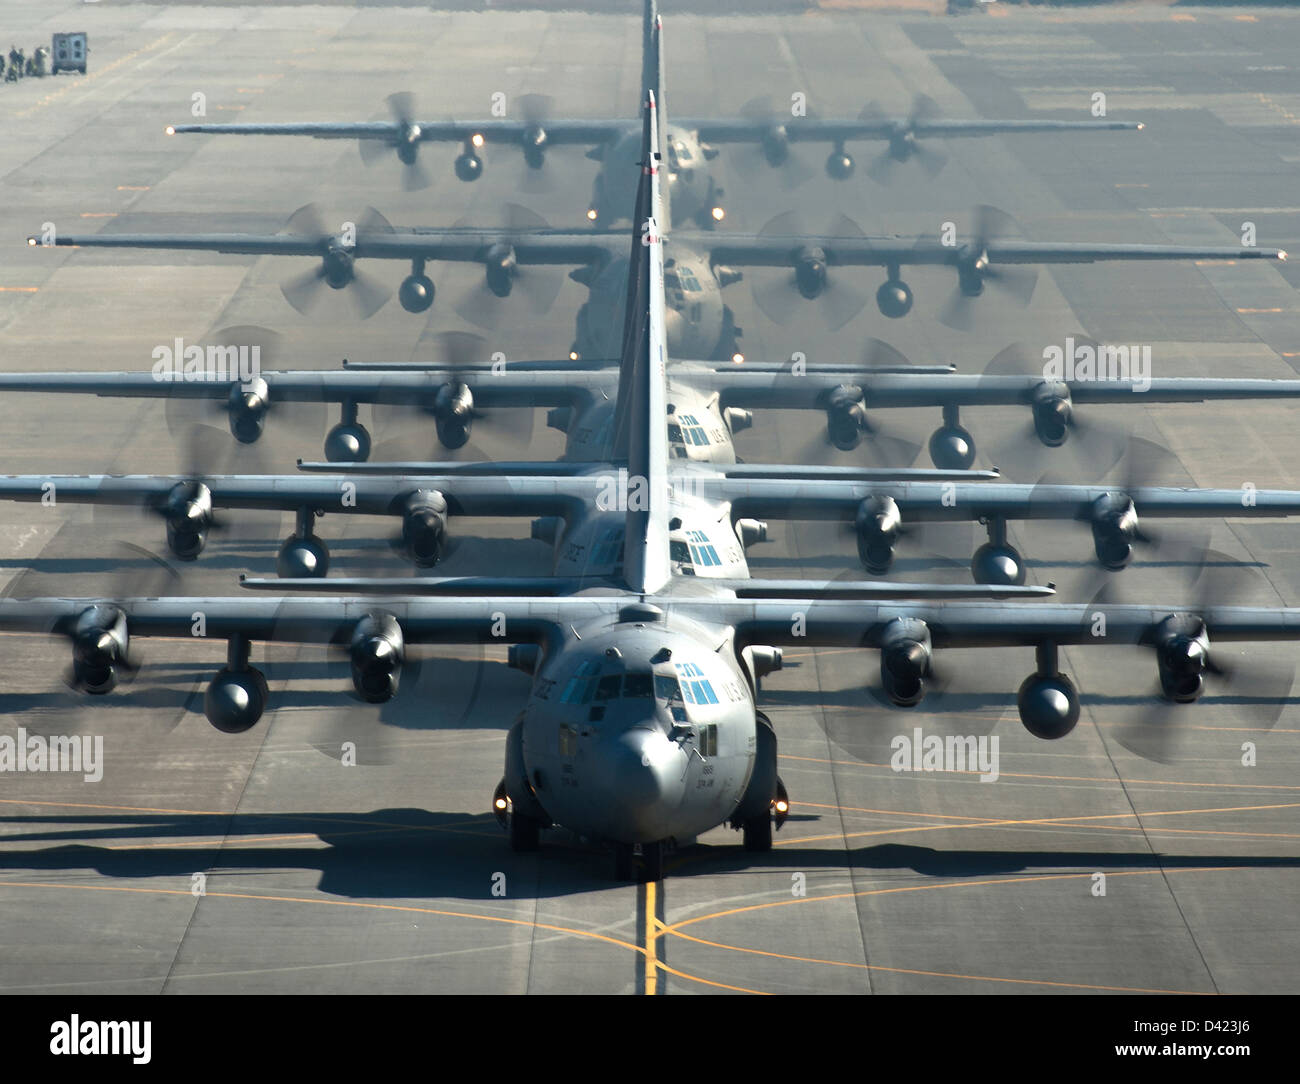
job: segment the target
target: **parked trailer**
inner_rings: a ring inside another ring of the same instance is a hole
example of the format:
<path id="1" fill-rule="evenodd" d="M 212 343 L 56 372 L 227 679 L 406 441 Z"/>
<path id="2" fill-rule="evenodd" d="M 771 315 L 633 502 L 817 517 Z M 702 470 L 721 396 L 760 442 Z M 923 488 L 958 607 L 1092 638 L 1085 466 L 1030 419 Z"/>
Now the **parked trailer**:
<path id="1" fill-rule="evenodd" d="M 75 71 L 85 75 L 87 70 L 88 36 L 84 31 L 73 33 L 54 33 L 53 38 L 53 61 L 51 69 L 52 74 L 57 74 L 62 71 Z"/>

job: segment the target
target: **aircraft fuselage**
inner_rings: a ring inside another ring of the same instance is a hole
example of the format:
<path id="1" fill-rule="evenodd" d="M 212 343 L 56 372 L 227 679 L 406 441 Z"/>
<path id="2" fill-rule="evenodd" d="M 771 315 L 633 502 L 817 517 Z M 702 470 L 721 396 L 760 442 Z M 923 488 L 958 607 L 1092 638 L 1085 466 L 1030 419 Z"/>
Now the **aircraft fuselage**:
<path id="1" fill-rule="evenodd" d="M 754 767 L 757 744 L 756 710 L 750 684 L 733 652 L 715 649 L 718 633 L 683 619 L 658 615 L 649 619 L 632 608 L 602 626 L 579 628 L 545 654 L 518 727 L 511 735 L 525 779 L 507 777 L 507 788 L 516 807 L 534 800 L 548 819 L 586 837 L 622 843 L 645 843 L 694 837 L 727 820 L 742 801 Z"/>

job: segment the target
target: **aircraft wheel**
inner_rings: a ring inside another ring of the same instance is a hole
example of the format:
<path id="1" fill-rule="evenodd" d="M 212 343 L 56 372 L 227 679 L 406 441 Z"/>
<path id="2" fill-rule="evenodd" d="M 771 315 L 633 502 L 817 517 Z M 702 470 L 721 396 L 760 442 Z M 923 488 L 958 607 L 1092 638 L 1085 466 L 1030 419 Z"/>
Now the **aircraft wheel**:
<path id="1" fill-rule="evenodd" d="M 615 843 L 615 880 L 622 882 L 633 881 L 634 861 L 633 844 Z"/>
<path id="2" fill-rule="evenodd" d="M 540 840 L 540 833 L 541 825 L 539 821 L 516 812 L 512 812 L 510 819 L 509 827 L 511 848 L 516 852 L 524 853 L 538 851 Z"/>
<path id="3" fill-rule="evenodd" d="M 765 812 L 762 816 L 749 819 L 743 822 L 742 828 L 744 849 L 749 852 L 769 852 L 772 847 L 772 821 L 770 813 Z"/>
<path id="4" fill-rule="evenodd" d="M 664 844 L 660 842 L 642 844 L 642 850 L 644 869 L 644 879 L 647 883 L 660 881 L 663 876 L 663 866 Z"/>

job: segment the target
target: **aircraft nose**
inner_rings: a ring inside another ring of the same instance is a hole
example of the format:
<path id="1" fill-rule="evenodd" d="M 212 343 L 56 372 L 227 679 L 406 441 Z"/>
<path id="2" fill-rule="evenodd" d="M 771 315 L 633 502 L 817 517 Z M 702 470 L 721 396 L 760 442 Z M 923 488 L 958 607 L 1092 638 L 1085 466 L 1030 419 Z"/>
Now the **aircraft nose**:
<path id="1" fill-rule="evenodd" d="M 610 799 L 608 805 L 611 833 L 621 838 L 660 839 L 666 834 L 659 825 L 663 814 L 679 806 L 684 794 L 685 761 L 683 751 L 658 728 L 634 727 L 621 734 L 607 746 L 595 776 L 599 778 Z"/>
<path id="2" fill-rule="evenodd" d="M 680 747 L 669 741 L 663 731 L 637 727 L 625 732 L 617 741 L 613 750 L 610 778 L 613 788 L 623 801 L 637 807 L 651 806 L 672 798 L 681 788 L 682 765 Z"/>

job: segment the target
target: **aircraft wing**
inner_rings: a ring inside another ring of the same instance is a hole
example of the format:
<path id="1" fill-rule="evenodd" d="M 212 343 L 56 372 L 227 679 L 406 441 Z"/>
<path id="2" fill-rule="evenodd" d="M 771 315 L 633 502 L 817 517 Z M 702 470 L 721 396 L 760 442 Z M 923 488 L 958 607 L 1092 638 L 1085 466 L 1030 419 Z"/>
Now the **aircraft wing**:
<path id="1" fill-rule="evenodd" d="M 1143 123 L 1130 121 L 1029 119 L 1019 120 L 976 119 L 940 119 L 888 118 L 827 119 L 805 116 L 785 119 L 779 123 L 790 143 L 820 142 L 841 143 L 853 140 L 902 138 L 908 135 L 943 138 L 1007 133 L 1052 131 L 1089 132 L 1143 129 Z M 697 132 L 701 140 L 710 143 L 758 143 L 770 138 L 777 121 L 770 118 L 741 118 L 675 119 L 675 123 Z"/>
<path id="2" fill-rule="evenodd" d="M 407 369 L 266 370 L 254 378 L 263 381 L 272 410 L 276 402 L 364 402 L 390 405 L 429 406 L 447 384 L 463 384 L 470 389 L 476 406 L 493 407 L 571 405 L 586 396 L 598 395 L 610 386 L 610 376 L 599 371 L 581 372 L 512 371 L 508 365 L 501 369 L 458 370 L 411 367 Z M 60 373 L 38 372 L 0 374 L 0 392 L 93 394 L 101 397 L 227 399 L 245 389 L 239 378 L 199 371 L 190 379 L 180 378 L 168 367 L 156 375 L 151 371 L 125 371 L 94 373 Z"/>
<path id="3" fill-rule="evenodd" d="M 718 392 L 724 406 L 806 409 L 829 407 L 831 397 L 842 388 L 856 392 L 868 408 L 1034 404 L 1038 392 L 1050 382 L 1068 388 L 1070 398 L 1077 402 L 1192 402 L 1223 399 L 1289 398 L 1300 396 L 1300 380 L 1276 379 L 1192 378 L 1113 379 L 1056 381 L 1034 375 L 1019 376 L 911 373 L 808 374 L 745 372 L 743 365 L 712 375 L 703 373 L 691 383 Z"/>
<path id="4" fill-rule="evenodd" d="M 403 142 L 436 143 L 467 142 L 478 136 L 486 144 L 522 144 L 526 136 L 539 126 L 538 122 L 500 118 L 470 121 L 444 120 L 433 121 L 315 122 L 203 124 L 183 124 L 168 126 L 167 135 L 192 134 L 303 136 L 321 139 L 345 139 L 372 140 L 395 144 Z M 549 118 L 540 123 L 547 145 L 597 145 L 615 141 L 632 127 L 628 121 L 609 118 L 557 120 Z"/>
<path id="5" fill-rule="evenodd" d="M 992 240 L 985 242 L 958 239 L 950 246 L 930 237 L 834 237 L 830 236 L 729 233 L 725 235 L 690 235 L 690 241 L 708 252 L 714 265 L 794 267 L 814 249 L 827 266 L 960 266 L 981 262 L 980 270 L 1001 264 L 1060 264 L 1117 261 L 1286 259 L 1284 249 L 1235 245 L 1210 246 L 1167 244 L 1067 242 Z"/>
<path id="6" fill-rule="evenodd" d="M 896 504 L 903 521 L 968 521 L 995 517 L 1014 520 L 1047 519 L 1090 522 L 1111 498 L 1129 498 L 1139 515 L 1156 517 L 1277 518 L 1300 514 L 1300 491 L 1255 489 L 1202 489 L 1187 487 L 1140 486 L 1127 489 L 1106 485 L 1020 484 L 993 482 L 817 479 L 795 473 L 786 479 L 775 475 L 769 477 L 703 476 L 691 482 L 692 492 L 709 499 L 731 502 L 733 516 L 784 519 L 852 520 L 863 499 L 888 498 Z"/>
<path id="7" fill-rule="evenodd" d="M 935 647 L 961 648 L 1034 646 L 1046 643 L 1062 646 L 1154 644 L 1169 617 L 1188 614 L 1185 607 L 1006 602 L 867 603 L 830 598 L 782 600 L 694 600 L 681 607 L 692 615 L 733 625 L 741 645 L 759 644 L 850 647 L 884 647 L 891 623 L 900 619 L 924 623 Z M 1215 606 L 1199 614 L 1212 641 L 1279 641 L 1300 639 L 1300 608 Z"/>
<path id="8" fill-rule="evenodd" d="M 127 635 L 191 640 L 241 637 L 251 641 L 347 644 L 358 623 L 375 609 L 375 599 L 324 598 L 175 597 L 147 599 L 64 599 L 56 598 L 0 599 L 0 629 L 74 635 L 79 621 L 96 607 L 110 607 L 124 615 Z M 383 608 L 399 621 L 404 639 L 411 643 L 513 643 L 542 641 L 567 622 L 582 623 L 615 614 L 622 599 L 597 596 L 546 598 L 496 596 L 488 607 L 480 597 L 408 598 L 384 599 Z M 203 636 L 196 637 L 196 615 L 202 614 Z"/>
<path id="9" fill-rule="evenodd" d="M 710 579 L 709 586 L 731 591 L 739 598 L 805 598 L 811 589 L 829 598 L 864 600 L 906 598 L 936 599 L 1045 597 L 1054 594 L 1054 586 L 915 583 L 866 580 L 862 581 L 754 580 Z M 554 595 L 592 585 L 590 580 L 555 577 L 519 578 L 461 577 L 334 577 L 324 586 L 337 593 L 370 593 L 383 595 L 470 594 L 493 597 L 505 591 L 512 595 Z M 241 577 L 240 586 L 253 591 L 320 592 L 323 585 L 319 578 L 263 578 Z"/>
<path id="10" fill-rule="evenodd" d="M 801 593 L 778 599 L 650 596 L 646 601 L 669 606 L 676 615 L 737 629 L 738 644 L 881 647 L 891 622 L 901 619 L 924 623 L 936 647 L 978 647 L 1152 643 L 1167 618 L 1188 613 L 1185 607 L 996 602 L 870 602 L 821 596 L 814 581 Z M 362 595 L 355 598 L 179 596 L 163 598 L 0 598 L 0 630 L 73 634 L 79 621 L 96 608 L 120 611 L 130 635 L 190 640 L 242 637 L 252 641 L 347 644 L 358 622 L 376 609 L 376 599 Z M 561 628 L 614 618 L 635 599 L 618 591 L 553 597 L 491 595 L 490 606 L 480 597 L 386 596 L 379 605 L 397 620 L 410 643 L 484 642 L 493 643 L 541 642 Z M 1233 641 L 1276 641 L 1300 639 L 1300 608 L 1215 606 L 1199 614 L 1212 638 Z M 1105 615 L 1105 636 L 1096 633 L 1098 615 Z M 203 615 L 202 635 L 196 635 L 196 614 Z M 332 590 L 332 584 L 316 581 L 316 588 Z"/>
<path id="11" fill-rule="evenodd" d="M 167 514 L 181 510 L 194 496 L 191 486 L 203 485 L 211 508 L 298 510 L 306 507 L 320 512 L 377 515 L 403 515 L 411 498 L 435 492 L 444 497 L 448 514 L 483 516 L 571 515 L 576 507 L 594 505 L 601 483 L 597 476 L 512 477 L 507 475 L 340 477 L 301 475 L 64 475 L 0 475 L 0 500 L 23 502 L 105 504 L 141 507 Z"/>
<path id="12" fill-rule="evenodd" d="M 351 244 L 327 235 L 214 233 L 208 234 L 146 234 L 105 232 L 97 234 L 56 234 L 49 244 L 34 236 L 27 239 L 31 247 L 89 247 L 161 250 L 206 251 L 229 254 L 405 259 L 421 259 L 452 262 L 486 262 L 496 247 L 509 246 L 518 264 L 549 265 L 583 265 L 601 261 L 615 251 L 615 235 L 589 231 L 516 231 L 465 227 L 444 229 L 384 229 L 359 231 Z M 625 235 L 618 233 L 617 244 L 626 244 Z"/>

